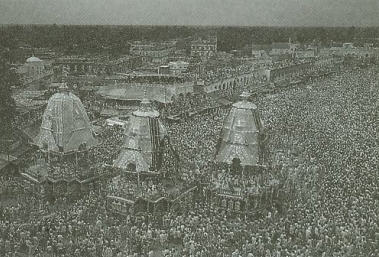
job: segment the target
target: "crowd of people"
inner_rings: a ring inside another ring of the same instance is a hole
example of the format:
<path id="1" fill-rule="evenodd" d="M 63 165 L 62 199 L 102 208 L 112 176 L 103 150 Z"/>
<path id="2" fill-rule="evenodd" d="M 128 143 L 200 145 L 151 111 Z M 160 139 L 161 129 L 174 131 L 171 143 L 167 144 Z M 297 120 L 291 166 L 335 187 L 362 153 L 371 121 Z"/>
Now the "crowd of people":
<path id="1" fill-rule="evenodd" d="M 202 74 L 201 79 L 202 79 L 207 83 L 211 83 L 215 81 L 226 79 L 253 72 L 259 67 L 251 63 L 247 63 L 231 66 L 220 67 L 219 63 L 217 63 L 217 65 L 208 69 Z"/>
<path id="2" fill-rule="evenodd" d="M 210 97 L 212 96 L 202 95 L 188 94 L 185 96 L 179 96 L 176 98 L 174 100 L 171 104 L 166 106 L 162 111 L 162 115 L 165 116 L 180 115 L 199 112 L 200 111 L 206 109 L 217 107 L 219 105 L 215 99 L 216 98 Z"/>
<path id="3" fill-rule="evenodd" d="M 149 84 L 163 84 L 182 83 L 186 81 L 183 77 L 174 75 L 164 74 L 157 74 L 153 72 L 145 74 L 141 73 L 139 74 L 137 73 L 125 74 L 117 78 L 120 84 L 121 83 L 130 83 Z"/>
<path id="4" fill-rule="evenodd" d="M 336 256 L 373 256 L 377 254 L 376 244 L 378 239 L 376 219 L 378 214 L 374 207 L 378 204 L 377 194 L 379 184 L 375 180 L 375 168 L 378 151 L 375 147 L 375 111 L 378 92 L 377 83 L 378 75 L 374 67 L 367 70 L 344 71 L 325 80 L 320 80 L 304 88 L 292 90 L 256 100 L 268 129 L 267 133 L 271 136 L 269 148 L 271 153 L 280 150 L 284 153 L 277 164 L 279 171 L 298 177 L 298 193 L 293 204 L 288 210 L 293 214 L 289 221 L 299 229 L 309 235 L 303 246 L 298 246 L 291 255 L 298 256 L 309 256 L 313 253 Z M 272 232 L 283 226 L 279 222 Z"/>
<path id="5" fill-rule="evenodd" d="M 282 214 L 275 209 L 268 210 L 262 218 L 246 216 L 233 216 L 218 209 L 215 202 L 205 200 L 192 203 L 189 207 L 159 215 L 117 217 L 106 210 L 106 188 L 90 193 L 79 200 L 72 202 L 64 196 L 59 197 L 53 202 L 48 202 L 21 190 L 16 194 L 10 194 L 10 188 L 17 187 L 17 178 L 2 180 L 0 215 L 0 256 L 16 256 L 21 253 L 25 256 L 118 256 L 147 256 L 152 257 L 171 256 L 225 256 L 240 257 L 263 256 L 267 257 L 292 256 L 377 256 L 379 235 L 378 218 L 378 196 L 376 123 L 377 101 L 379 95 L 377 66 L 361 70 L 347 70 L 303 87 L 254 98 L 270 138 L 268 146 L 273 173 L 284 177 L 293 194 Z M 180 156 L 180 165 L 188 180 L 197 180 L 200 174 L 212 175 L 211 162 L 227 110 L 221 109 L 217 112 L 199 115 L 168 125 L 169 140 Z M 103 130 L 104 148 L 95 148 L 90 160 L 108 163 L 115 158 L 123 134 L 114 128 Z M 240 183 L 232 177 L 227 183 Z"/>
<path id="6" fill-rule="evenodd" d="M 109 184 L 108 191 L 110 195 L 122 197 L 126 199 L 133 200 L 141 196 L 148 199 L 156 199 L 164 196 L 167 194 L 166 187 L 160 182 L 154 182 L 149 179 L 139 181 L 134 178 L 134 179 L 119 177 L 113 179 L 112 183 Z"/>
<path id="7" fill-rule="evenodd" d="M 290 59 L 276 62 L 269 61 L 261 63 L 255 62 L 247 62 L 236 64 L 232 66 L 227 64 L 224 68 L 223 65 L 219 63 L 213 67 L 208 68 L 200 77 L 207 83 L 212 83 L 212 82 L 240 76 L 240 75 L 252 73 L 258 70 L 266 69 L 270 69 L 270 70 L 283 68 L 291 66 L 304 64 L 308 61 L 301 59 Z M 260 79 L 264 79 L 263 75 Z"/>
<path id="8" fill-rule="evenodd" d="M 199 169 L 207 164 L 211 158 L 220 135 L 223 121 L 226 115 L 226 110 L 220 108 L 220 112 L 215 112 L 210 115 L 196 115 L 189 119 L 176 123 L 174 123 L 168 126 L 168 134 L 170 135 L 171 141 L 179 154 L 182 166 L 191 169 Z"/>

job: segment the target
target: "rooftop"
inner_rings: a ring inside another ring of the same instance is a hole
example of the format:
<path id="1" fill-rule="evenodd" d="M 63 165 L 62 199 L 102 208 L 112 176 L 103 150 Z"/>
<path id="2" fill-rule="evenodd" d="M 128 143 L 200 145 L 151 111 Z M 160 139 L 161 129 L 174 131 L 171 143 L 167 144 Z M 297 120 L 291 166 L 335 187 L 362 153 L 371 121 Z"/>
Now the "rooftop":
<path id="1" fill-rule="evenodd" d="M 42 62 L 42 60 L 37 57 L 33 56 L 31 57 L 30 57 L 25 61 L 28 63 L 38 62 Z"/>
<path id="2" fill-rule="evenodd" d="M 290 47 L 290 43 L 284 42 L 275 42 L 271 44 L 271 48 L 274 49 L 289 49 Z"/>

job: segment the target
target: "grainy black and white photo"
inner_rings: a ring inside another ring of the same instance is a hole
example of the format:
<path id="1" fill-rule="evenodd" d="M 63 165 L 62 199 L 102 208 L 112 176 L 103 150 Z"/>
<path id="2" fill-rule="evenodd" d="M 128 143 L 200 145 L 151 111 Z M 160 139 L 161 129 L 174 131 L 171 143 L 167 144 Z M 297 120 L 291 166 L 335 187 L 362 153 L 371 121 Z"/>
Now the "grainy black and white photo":
<path id="1" fill-rule="evenodd" d="M 379 0 L 0 0 L 0 257 L 379 257 L 379 114 Z"/>

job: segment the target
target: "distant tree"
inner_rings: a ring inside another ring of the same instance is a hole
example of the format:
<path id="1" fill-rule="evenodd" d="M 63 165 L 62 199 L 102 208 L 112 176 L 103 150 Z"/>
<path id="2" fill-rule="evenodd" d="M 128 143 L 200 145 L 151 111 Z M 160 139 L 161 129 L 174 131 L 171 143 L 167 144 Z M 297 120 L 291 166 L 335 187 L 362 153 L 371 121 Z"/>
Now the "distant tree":
<path id="1" fill-rule="evenodd" d="M 0 59 L 0 140 L 4 140 L 11 139 L 12 133 L 14 128 L 14 124 L 15 112 L 16 112 L 14 99 L 13 100 L 12 95 L 11 86 L 17 86 L 21 83 L 15 71 L 5 59 L 3 54 L 1 54 Z M 0 143 L 1 145 L 4 143 Z"/>
<path id="2" fill-rule="evenodd" d="M 15 25 L 11 26 L 0 26 L 0 48 L 7 48 L 11 50 L 9 58 L 13 63 L 16 62 L 24 61 L 24 52 L 19 49 L 20 46 L 28 45 L 35 48 L 42 47 L 48 47 L 52 48 L 58 52 L 62 52 L 67 55 L 86 54 L 100 54 L 109 53 L 116 57 L 123 54 L 128 54 L 129 48 L 127 43 L 136 40 L 150 40 L 157 41 L 175 38 L 181 38 L 196 37 L 196 35 L 205 37 L 209 35 L 217 34 L 218 40 L 218 50 L 228 52 L 235 49 L 242 49 L 245 45 L 258 44 L 269 44 L 273 42 L 287 42 L 290 37 L 293 42 L 307 43 L 311 42 L 315 39 L 321 41 L 323 45 L 327 45 L 332 40 L 336 42 L 346 42 L 351 41 L 355 38 L 363 41 L 374 40 L 379 37 L 379 27 L 305 27 L 215 27 L 155 26 L 88 26 L 56 25 L 30 25 L 26 26 Z M 190 39 L 185 43 L 190 44 Z"/>
<path id="3" fill-rule="evenodd" d="M 353 41 L 355 39 L 356 35 L 356 28 L 353 26 L 349 28 L 347 32 L 347 37 L 349 41 Z"/>

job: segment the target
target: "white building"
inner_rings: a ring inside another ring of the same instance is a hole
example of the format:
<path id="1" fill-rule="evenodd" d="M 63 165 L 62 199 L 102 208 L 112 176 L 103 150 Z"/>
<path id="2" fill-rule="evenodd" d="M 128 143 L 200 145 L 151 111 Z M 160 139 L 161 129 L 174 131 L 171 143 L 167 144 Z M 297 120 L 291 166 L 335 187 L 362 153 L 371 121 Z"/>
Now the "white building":
<path id="1" fill-rule="evenodd" d="M 28 77 L 34 77 L 43 74 L 45 70 L 45 62 L 38 58 L 39 57 L 32 56 L 27 59 L 25 64 L 24 65 L 25 70 Z"/>
<path id="2" fill-rule="evenodd" d="M 217 37 L 210 37 L 207 39 L 200 39 L 191 42 L 191 56 L 194 57 L 198 57 L 206 59 L 213 56 L 217 53 Z"/>
<path id="3" fill-rule="evenodd" d="M 169 62 L 168 67 L 169 65 L 170 73 L 173 74 L 181 74 L 181 73 L 186 71 L 189 65 L 189 63 L 184 61 L 172 61 L 174 62 Z"/>
<path id="4" fill-rule="evenodd" d="M 148 42 L 136 41 L 130 44 L 130 54 L 133 56 L 138 56 L 142 57 L 142 62 L 149 62 L 158 64 L 162 64 L 167 63 L 169 56 L 175 53 L 176 47 L 176 41 L 160 42 Z"/>
<path id="5" fill-rule="evenodd" d="M 21 77 L 24 82 L 25 83 L 29 83 L 43 78 L 47 76 L 52 75 L 53 72 L 51 68 L 51 63 L 47 61 L 43 61 L 37 57 L 33 56 L 27 59 L 25 63 L 18 67 L 17 71 L 21 76 Z"/>

